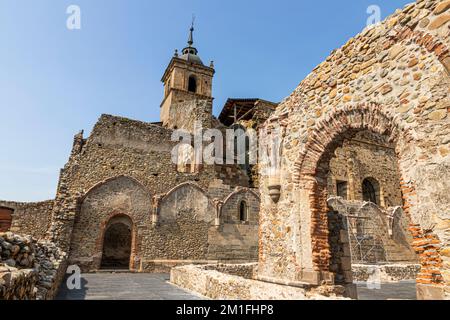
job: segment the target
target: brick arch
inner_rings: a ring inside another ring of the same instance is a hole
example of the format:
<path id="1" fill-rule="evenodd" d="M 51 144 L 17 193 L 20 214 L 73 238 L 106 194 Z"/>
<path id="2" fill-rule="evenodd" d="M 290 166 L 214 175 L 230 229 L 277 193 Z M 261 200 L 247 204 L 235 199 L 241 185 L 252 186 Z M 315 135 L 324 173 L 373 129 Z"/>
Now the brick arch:
<path id="1" fill-rule="evenodd" d="M 444 67 L 450 77 L 450 51 L 448 47 L 441 41 L 434 36 L 432 34 L 417 30 L 415 31 L 409 27 L 406 26 L 396 32 L 395 34 L 387 36 L 390 42 L 389 45 L 391 46 L 397 43 L 401 43 L 405 41 L 410 41 L 427 50 L 429 53 L 434 54 Z"/>
<path id="2" fill-rule="evenodd" d="M 316 175 L 318 170 L 327 169 L 319 166 L 319 162 L 323 163 L 328 162 L 333 156 L 331 152 L 326 151 L 334 150 L 347 138 L 351 137 L 356 132 L 362 130 L 368 130 L 381 135 L 387 135 L 390 141 L 396 141 L 399 137 L 401 131 L 405 137 L 411 137 L 407 130 L 399 124 L 395 122 L 393 116 L 383 111 L 380 105 L 375 103 L 369 103 L 367 104 L 347 105 L 335 111 L 317 123 L 313 131 L 309 135 L 307 142 L 303 145 L 298 159 L 295 164 L 297 168 L 294 179 L 299 183 L 302 177 Z"/>
<path id="3" fill-rule="evenodd" d="M 397 122 L 393 114 L 384 111 L 379 104 L 373 103 L 348 105 L 336 110 L 319 122 L 310 134 L 306 143 L 301 150 L 300 155 L 295 165 L 296 171 L 294 178 L 296 183 L 302 188 L 309 191 L 309 198 L 311 214 L 311 234 L 313 258 L 313 266 L 316 271 L 329 271 L 329 265 L 331 257 L 330 247 L 328 241 L 329 229 L 328 231 L 327 175 L 329 163 L 336 148 L 342 145 L 344 140 L 350 138 L 357 132 L 363 130 L 368 130 L 378 134 L 388 136 L 390 141 L 395 143 L 397 156 L 399 163 L 405 157 L 399 147 L 399 141 L 408 141 L 409 144 L 414 143 L 413 135 L 401 123 Z M 408 179 L 400 167 L 400 182 L 404 202 L 403 209 L 410 224 L 410 230 L 414 239 L 412 246 L 417 253 L 421 254 L 420 259 L 422 266 L 421 272 L 418 276 L 418 282 L 428 284 L 443 284 L 443 278 L 436 266 L 441 264 L 442 260 L 438 252 L 440 242 L 436 235 L 432 234 L 430 230 L 423 230 L 419 224 L 413 224 L 410 213 L 411 203 L 416 203 L 417 194 Z"/>

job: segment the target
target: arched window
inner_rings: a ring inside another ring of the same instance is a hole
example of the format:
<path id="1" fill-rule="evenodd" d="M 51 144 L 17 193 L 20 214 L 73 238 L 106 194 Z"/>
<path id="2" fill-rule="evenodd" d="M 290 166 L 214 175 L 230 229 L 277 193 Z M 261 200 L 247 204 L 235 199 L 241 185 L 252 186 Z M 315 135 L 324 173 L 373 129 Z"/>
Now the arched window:
<path id="1" fill-rule="evenodd" d="M 363 200 L 366 201 L 374 203 L 378 205 L 380 205 L 380 191 L 379 184 L 375 179 L 371 178 L 367 178 L 363 180 L 362 185 L 362 190 Z"/>
<path id="2" fill-rule="evenodd" d="M 241 222 L 245 222 L 248 221 L 248 210 L 247 203 L 245 201 L 241 201 L 239 207 L 239 218 Z"/>
<path id="3" fill-rule="evenodd" d="M 196 93 L 197 91 L 197 82 L 195 76 L 191 75 L 188 80 L 188 91 L 191 92 Z"/>

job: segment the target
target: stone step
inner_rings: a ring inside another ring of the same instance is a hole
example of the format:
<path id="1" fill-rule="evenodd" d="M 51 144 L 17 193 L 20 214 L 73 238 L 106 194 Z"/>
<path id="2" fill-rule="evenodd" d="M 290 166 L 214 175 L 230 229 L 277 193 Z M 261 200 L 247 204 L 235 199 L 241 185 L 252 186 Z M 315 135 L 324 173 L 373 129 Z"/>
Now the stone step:
<path id="1" fill-rule="evenodd" d="M 101 269 L 96 271 L 91 273 L 95 273 L 100 274 L 105 273 L 121 273 L 119 274 L 128 273 L 133 273 L 135 272 L 128 269 Z"/>

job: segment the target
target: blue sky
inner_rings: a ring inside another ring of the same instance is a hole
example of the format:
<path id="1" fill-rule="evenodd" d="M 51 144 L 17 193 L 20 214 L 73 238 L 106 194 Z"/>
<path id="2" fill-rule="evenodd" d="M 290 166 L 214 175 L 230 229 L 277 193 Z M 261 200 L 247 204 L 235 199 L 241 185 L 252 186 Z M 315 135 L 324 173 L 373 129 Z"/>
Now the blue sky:
<path id="1" fill-rule="evenodd" d="M 196 1 L 103 0 L 0 0 L 0 198 L 4 200 L 35 201 L 54 198 L 59 172 L 67 160 L 71 149 L 73 135 L 83 128 L 87 135 L 102 113 L 114 114 L 144 121 L 158 121 L 163 90 L 160 79 L 175 49 L 182 49 L 185 45 L 192 14 L 196 16 L 195 44 L 204 63 L 214 60 L 216 73 L 212 90 L 215 98 L 214 111 L 216 116 L 228 97 L 257 97 L 278 102 L 292 92 L 298 83 L 334 49 L 339 47 L 364 28 L 368 17 L 366 11 L 369 5 L 379 5 L 383 19 L 412 0 L 328 0 L 316 1 L 290 0 L 268 1 L 262 0 Z M 81 8 L 81 30 L 66 29 L 67 7 L 74 4 Z"/>

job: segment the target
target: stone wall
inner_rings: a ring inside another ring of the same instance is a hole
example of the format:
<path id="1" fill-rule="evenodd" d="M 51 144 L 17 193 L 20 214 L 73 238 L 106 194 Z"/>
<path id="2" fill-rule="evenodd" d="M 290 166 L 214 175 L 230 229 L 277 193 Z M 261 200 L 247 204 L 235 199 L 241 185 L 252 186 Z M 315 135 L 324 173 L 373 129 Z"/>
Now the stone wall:
<path id="1" fill-rule="evenodd" d="M 20 270 L 16 268 L 12 267 L 4 266 L 0 264 L 0 300 L 32 300 L 36 299 L 37 290 L 36 287 L 37 280 L 37 276 L 36 272 L 32 269 L 28 269 Z"/>
<path id="2" fill-rule="evenodd" d="M 173 189 L 160 199 L 155 207 L 150 194 L 140 183 L 128 177 L 119 177 L 108 181 L 92 189 L 82 200 L 79 212 L 75 218 L 70 253 L 70 263 L 79 265 L 83 270 L 96 270 L 100 268 L 103 253 L 105 230 L 111 220 L 119 216 L 125 216 L 131 220 L 131 251 L 130 268 L 134 270 L 147 271 L 155 271 L 165 260 L 170 267 L 175 260 L 182 264 L 184 260 L 193 261 L 216 260 L 234 260 L 247 261 L 256 260 L 257 248 L 257 240 L 258 198 L 253 192 L 234 192 L 226 199 L 225 204 L 232 202 L 237 198 L 246 200 L 249 204 L 248 208 L 250 221 L 235 225 L 223 218 L 223 222 L 218 227 L 214 225 L 216 218 L 216 211 L 210 198 L 206 192 L 194 183 L 183 183 Z M 238 208 L 236 204 L 234 216 L 238 215 Z M 227 208 L 227 213 L 231 212 L 231 208 Z"/>
<path id="3" fill-rule="evenodd" d="M 212 97 L 200 95 L 182 90 L 172 89 L 170 95 L 164 103 L 162 111 L 161 115 L 161 119 L 167 127 L 174 129 L 183 129 L 189 132 L 194 132 L 196 124 L 201 126 L 203 128 L 210 128 L 212 119 L 211 115 L 212 113 Z"/>
<path id="4" fill-rule="evenodd" d="M 245 264 L 226 264 L 206 265 L 203 270 L 213 270 L 230 275 L 232 275 L 240 277 L 247 279 L 253 279 L 257 268 L 257 263 L 249 263 Z"/>
<path id="5" fill-rule="evenodd" d="M 260 183 L 261 201 L 259 275 L 299 282 L 304 276 L 314 274 L 318 277 L 328 277 L 332 257 L 329 244 L 327 175 L 334 152 L 346 140 L 352 139 L 359 131 L 368 131 L 385 136 L 393 143 L 398 162 L 404 212 L 409 221 L 413 238 L 412 245 L 418 254 L 422 268 L 417 278 L 419 298 L 448 298 L 450 281 L 449 234 L 450 227 L 449 204 L 450 159 L 449 138 L 450 134 L 449 115 L 450 59 L 448 47 L 449 40 L 449 5 L 447 0 L 440 1 L 418 0 L 393 14 L 380 24 L 364 30 L 340 48 L 335 50 L 303 80 L 294 92 L 282 102 L 266 123 L 266 128 L 281 126 L 282 146 L 282 162 L 275 170 L 281 190 L 280 201 L 270 199 L 269 187 L 275 177 L 264 177 Z"/>
<path id="6" fill-rule="evenodd" d="M 20 234 L 29 235 L 38 239 L 43 239 L 50 226 L 53 206 L 53 200 L 31 203 L 26 203 L 6 201 L 0 201 L 0 207 L 9 208 L 13 210 L 12 221 L 10 231 Z"/>
<path id="7" fill-rule="evenodd" d="M 338 286 L 322 287 L 320 291 L 312 289 L 308 286 L 300 287 L 291 287 L 283 285 L 254 280 L 235 275 L 241 273 L 238 269 L 244 269 L 247 277 L 249 266 L 232 266 L 228 267 L 222 266 L 197 266 L 190 265 L 186 266 L 178 267 L 172 269 L 170 279 L 171 283 L 200 294 L 206 297 L 217 300 L 313 300 L 342 299 L 343 288 Z M 230 273 L 228 274 L 221 271 L 223 271 Z"/>
<path id="8" fill-rule="evenodd" d="M 229 178 L 220 179 L 217 173 L 228 170 L 219 170 L 214 166 L 200 165 L 192 172 L 179 172 L 172 160 L 172 151 L 178 142 L 171 142 L 172 130 L 153 124 L 116 117 L 103 115 L 95 126 L 89 138 L 84 140 L 82 133 L 75 136 L 73 150 L 68 163 L 62 171 L 53 213 L 53 222 L 49 234 L 63 249 L 70 252 L 70 261 L 80 265 L 83 270 L 97 270 L 101 263 L 103 242 L 105 227 L 112 218 L 118 215 L 128 216 L 132 222 L 132 242 L 130 268 L 134 270 L 151 271 L 159 268 L 164 260 L 170 265 L 190 261 L 221 260 L 255 260 L 257 251 L 256 222 L 258 216 L 259 204 L 254 192 L 242 195 L 249 204 L 249 210 L 252 221 L 251 225 L 233 228 L 221 222 L 222 217 L 214 202 L 225 203 L 229 195 L 236 191 L 234 185 L 227 185 L 224 181 L 240 185 L 242 178 L 233 178 L 232 172 L 227 173 Z M 218 247 L 217 239 L 224 240 Z M 253 236 L 246 236 L 248 231 Z"/>
<path id="9" fill-rule="evenodd" d="M 352 269 L 354 281 L 364 282 L 371 281 L 379 281 L 384 283 L 388 282 L 397 282 L 407 280 L 416 280 L 417 275 L 420 271 L 421 266 L 417 264 L 395 264 L 377 265 L 357 264 L 353 264 Z"/>
<path id="10" fill-rule="evenodd" d="M 38 241 L 29 236 L 22 236 L 8 232 L 6 233 L 0 233 L 0 300 L 4 299 L 9 300 L 15 299 L 24 300 L 34 300 L 32 299 L 46 300 L 53 299 L 56 295 L 60 284 L 64 276 L 65 268 L 65 254 L 51 242 L 45 241 Z"/>
<path id="11" fill-rule="evenodd" d="M 352 200 L 363 200 L 363 195 L 362 186 L 365 179 L 375 180 L 374 187 L 376 192 L 377 204 L 382 207 L 397 206 L 402 206 L 402 199 L 400 187 L 400 179 L 397 166 L 397 161 L 394 146 L 385 140 L 383 136 L 373 134 L 368 131 L 364 131 L 358 133 L 352 140 L 345 140 L 343 146 L 339 148 L 335 151 L 336 156 L 330 162 L 330 173 L 328 177 L 328 195 L 337 195 L 337 182 L 347 182 L 347 194 L 345 199 Z"/>
<path id="12" fill-rule="evenodd" d="M 258 194 L 242 186 L 235 190 L 242 178 L 232 178 L 232 172 L 228 173 L 229 179 L 220 179 L 217 175 L 218 169 L 214 166 L 201 165 L 193 172 L 179 172 L 172 160 L 172 151 L 177 143 L 171 141 L 172 130 L 157 125 L 111 116 L 103 115 L 95 126 L 89 138 L 85 140 L 81 133 L 75 136 L 73 150 L 68 163 L 62 171 L 53 213 L 53 222 L 48 235 L 69 253 L 70 263 L 77 264 L 84 270 L 96 270 L 101 266 L 105 228 L 114 217 L 125 216 L 131 220 L 131 250 L 130 269 L 148 271 L 164 268 L 163 261 L 169 266 L 181 264 L 185 261 L 228 260 L 255 261 L 257 253 L 257 226 L 259 206 Z M 223 203 L 225 215 L 230 215 L 234 209 L 234 217 L 238 216 L 237 200 L 244 200 L 248 203 L 249 221 L 237 225 L 225 219 L 216 203 Z M 224 180 L 236 185 L 228 185 Z"/>

